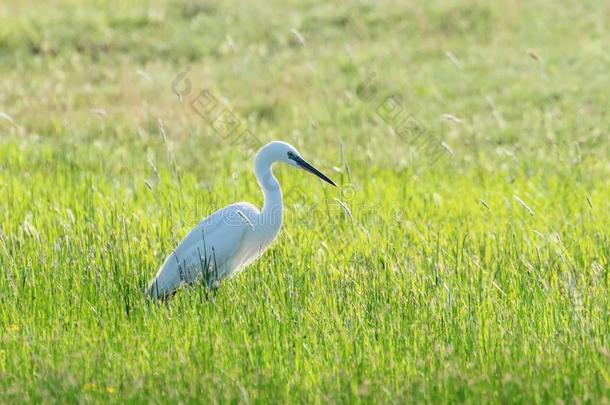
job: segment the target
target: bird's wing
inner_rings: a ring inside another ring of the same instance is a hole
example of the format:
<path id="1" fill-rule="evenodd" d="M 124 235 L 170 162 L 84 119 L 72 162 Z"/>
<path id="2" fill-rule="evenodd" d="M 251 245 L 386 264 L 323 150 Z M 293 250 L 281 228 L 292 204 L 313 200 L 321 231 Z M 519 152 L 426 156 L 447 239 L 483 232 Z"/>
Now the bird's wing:
<path id="1" fill-rule="evenodd" d="M 231 260 L 238 251 L 247 232 L 253 228 L 253 214 L 256 209 L 252 205 L 242 203 L 228 206 L 212 214 L 199 223 L 180 243 L 172 253 L 168 256 L 149 286 L 149 295 L 154 298 L 162 298 L 172 294 L 183 284 L 190 284 L 204 276 L 208 282 L 221 278 L 231 265 Z"/>

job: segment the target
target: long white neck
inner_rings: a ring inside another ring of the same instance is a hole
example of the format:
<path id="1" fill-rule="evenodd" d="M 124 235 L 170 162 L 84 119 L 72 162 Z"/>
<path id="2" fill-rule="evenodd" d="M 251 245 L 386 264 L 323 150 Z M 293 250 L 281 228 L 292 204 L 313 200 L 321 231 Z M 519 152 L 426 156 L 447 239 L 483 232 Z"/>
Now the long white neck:
<path id="1" fill-rule="evenodd" d="M 282 222 L 283 202 L 281 189 L 279 183 L 272 173 L 272 168 L 273 160 L 269 153 L 263 148 L 256 158 L 255 169 L 257 180 L 264 194 L 264 204 L 261 213 L 261 225 L 274 229 L 278 232 Z"/>

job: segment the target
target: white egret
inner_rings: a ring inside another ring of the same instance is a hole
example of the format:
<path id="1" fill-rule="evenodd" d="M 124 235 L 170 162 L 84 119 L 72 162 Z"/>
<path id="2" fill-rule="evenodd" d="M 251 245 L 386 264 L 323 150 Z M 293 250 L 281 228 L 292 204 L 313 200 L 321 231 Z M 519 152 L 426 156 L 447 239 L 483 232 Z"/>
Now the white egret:
<path id="1" fill-rule="evenodd" d="M 148 296 L 154 299 L 162 299 L 171 295 L 183 285 L 190 285 L 202 278 L 208 287 L 215 285 L 221 280 L 235 275 L 261 256 L 278 234 L 282 223 L 283 206 L 281 189 L 277 180 L 272 173 L 272 165 L 276 162 L 284 163 L 308 171 L 336 187 L 334 182 L 303 159 L 294 147 L 284 142 L 274 141 L 262 147 L 256 155 L 255 164 L 255 175 L 264 195 L 264 204 L 261 212 L 252 204 L 245 202 L 235 203 L 215 212 L 200 222 L 180 243 L 174 251 L 166 259 L 148 288 Z"/>

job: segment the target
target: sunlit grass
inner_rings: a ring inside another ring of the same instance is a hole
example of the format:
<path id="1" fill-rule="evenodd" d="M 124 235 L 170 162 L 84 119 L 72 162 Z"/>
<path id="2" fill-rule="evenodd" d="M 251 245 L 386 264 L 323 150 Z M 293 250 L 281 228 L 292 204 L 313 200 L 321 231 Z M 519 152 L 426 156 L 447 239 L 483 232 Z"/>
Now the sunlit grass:
<path id="1" fill-rule="evenodd" d="M 16 1 L 0 5 L 0 238 L 0 402 L 173 402 L 177 401 L 312 402 L 601 402 L 610 396 L 610 273 L 610 167 L 608 97 L 606 7 L 594 4 L 438 2 L 428 5 L 393 3 L 259 5 L 166 2 L 153 8 L 138 2 L 121 6 L 61 1 L 53 6 L 25 7 Z M 251 149 L 242 142 L 224 139 L 188 104 L 196 92 L 208 89 L 218 96 L 262 142 L 275 138 L 289 141 L 340 185 L 334 190 L 302 172 L 286 167 L 276 168 L 285 196 L 285 226 L 273 247 L 247 271 L 224 284 L 213 299 L 200 287 L 182 291 L 165 305 L 147 303 L 142 292 L 166 255 L 196 222 L 223 205 L 244 199 L 260 206 L 263 200 L 252 172 Z M 387 96 L 396 96 L 403 114 L 417 119 L 426 135 L 444 142 L 442 158 L 432 164 L 418 144 L 404 141 L 377 109 Z M 188 65 L 192 92 L 180 101 L 171 84 Z M 372 74 L 373 88 L 361 93 L 361 84 Z"/>

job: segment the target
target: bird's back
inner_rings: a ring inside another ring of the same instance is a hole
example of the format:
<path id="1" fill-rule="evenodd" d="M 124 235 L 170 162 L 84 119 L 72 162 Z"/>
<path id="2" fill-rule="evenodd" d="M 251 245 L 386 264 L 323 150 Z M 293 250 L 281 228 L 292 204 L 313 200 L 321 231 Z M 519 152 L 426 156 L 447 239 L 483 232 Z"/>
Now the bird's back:
<path id="1" fill-rule="evenodd" d="M 186 236 L 165 260 L 154 279 L 150 283 L 148 291 L 151 298 L 162 298 L 171 294 L 184 284 L 191 284 L 203 278 L 208 285 L 232 274 L 234 269 L 241 264 L 240 250 L 247 234 L 252 231 L 260 215 L 259 210 L 250 203 L 235 203 L 215 212 L 203 220 L 193 229 Z"/>

